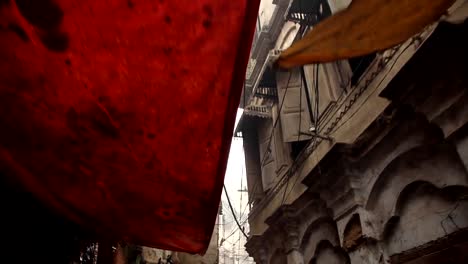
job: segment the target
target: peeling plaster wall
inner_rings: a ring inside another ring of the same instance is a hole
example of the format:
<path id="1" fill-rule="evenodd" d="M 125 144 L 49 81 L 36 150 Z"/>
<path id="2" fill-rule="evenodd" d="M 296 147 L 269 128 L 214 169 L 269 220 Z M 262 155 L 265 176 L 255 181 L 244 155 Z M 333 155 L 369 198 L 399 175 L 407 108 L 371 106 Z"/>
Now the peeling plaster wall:
<path id="1" fill-rule="evenodd" d="M 463 195 L 468 195 L 468 188 L 463 188 L 439 189 L 432 185 L 428 184 L 421 184 L 408 195 L 402 203 L 403 205 L 399 213 L 399 219 L 389 237 L 385 239 L 388 254 L 391 255 L 409 250 L 434 240 L 441 238 L 462 228 L 468 227 L 468 200 L 460 200 Z"/>

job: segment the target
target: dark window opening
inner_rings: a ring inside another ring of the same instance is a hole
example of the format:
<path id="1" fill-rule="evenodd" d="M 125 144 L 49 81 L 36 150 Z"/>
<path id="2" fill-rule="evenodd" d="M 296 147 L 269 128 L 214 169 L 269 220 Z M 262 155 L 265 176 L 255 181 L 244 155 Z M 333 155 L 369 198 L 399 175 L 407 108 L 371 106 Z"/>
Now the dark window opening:
<path id="1" fill-rule="evenodd" d="M 331 15 L 331 9 L 329 5 L 327 0 L 294 0 L 291 5 L 287 19 L 301 24 L 302 25 L 313 26 L 322 20 Z"/>
<path id="2" fill-rule="evenodd" d="M 276 71 L 270 68 L 267 68 L 263 74 L 263 75 L 259 84 L 259 86 L 266 87 L 272 87 L 276 88 L 277 84 L 276 77 Z"/>
<path id="3" fill-rule="evenodd" d="M 351 86 L 355 86 L 359 81 L 359 80 L 364 73 L 365 73 L 367 69 L 371 64 L 374 60 L 376 56 L 376 52 L 368 55 L 352 58 L 348 60 L 352 71 L 351 84 Z"/>
<path id="4" fill-rule="evenodd" d="M 299 155 L 305 148 L 308 144 L 309 140 L 305 140 L 301 141 L 296 141 L 291 143 L 291 156 L 292 160 L 295 160 Z"/>
<path id="5" fill-rule="evenodd" d="M 258 97 L 268 98 L 276 100 L 277 98 L 277 90 L 276 88 L 277 84 L 276 77 L 276 73 L 275 71 L 271 69 L 266 69 L 261 79 L 258 87 L 257 87 L 255 96 Z"/>

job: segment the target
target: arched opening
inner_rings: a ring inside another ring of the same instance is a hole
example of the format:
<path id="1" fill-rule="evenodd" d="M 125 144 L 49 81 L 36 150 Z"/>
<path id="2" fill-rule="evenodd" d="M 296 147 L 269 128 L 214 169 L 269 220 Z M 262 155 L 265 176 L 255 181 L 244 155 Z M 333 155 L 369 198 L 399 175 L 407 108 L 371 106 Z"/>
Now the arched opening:
<path id="1" fill-rule="evenodd" d="M 413 260 L 417 263 L 440 263 L 435 260 L 452 257 L 450 252 L 458 252 L 462 254 L 455 259 L 468 259 L 468 241 L 467 237 L 468 219 L 468 201 L 464 198 L 468 196 L 468 187 L 462 186 L 451 186 L 440 188 L 428 182 L 418 181 L 407 185 L 399 195 L 392 216 L 386 223 L 383 239 L 388 252 L 395 263 L 405 263 Z"/>
<path id="2" fill-rule="evenodd" d="M 289 47 L 293 42 L 296 37 L 296 35 L 298 32 L 298 27 L 296 26 L 291 26 L 285 34 L 283 39 L 278 47 L 281 50 L 283 50 Z"/>
<path id="3" fill-rule="evenodd" d="M 397 201 L 401 193 L 403 197 L 412 192 L 412 188 L 419 185 L 410 185 L 415 182 L 427 182 L 438 188 L 443 188 L 446 186 L 468 186 L 468 180 L 466 170 L 460 162 L 458 155 L 451 145 L 445 143 L 416 147 L 402 154 L 392 161 L 381 173 L 373 186 L 367 202 L 366 209 L 372 213 L 376 218 L 374 225 L 375 231 L 381 236 L 384 231 L 384 224 L 394 215 L 396 203 L 402 203 Z M 403 191 L 408 185 L 409 191 Z"/>
<path id="4" fill-rule="evenodd" d="M 330 217 L 322 217 L 311 223 L 305 232 L 301 242 L 301 251 L 304 257 L 304 263 L 309 263 L 313 258 L 318 247 L 320 242 L 325 241 L 329 241 L 327 242 L 334 246 L 339 246 L 339 240 L 337 228 L 335 221 Z"/>

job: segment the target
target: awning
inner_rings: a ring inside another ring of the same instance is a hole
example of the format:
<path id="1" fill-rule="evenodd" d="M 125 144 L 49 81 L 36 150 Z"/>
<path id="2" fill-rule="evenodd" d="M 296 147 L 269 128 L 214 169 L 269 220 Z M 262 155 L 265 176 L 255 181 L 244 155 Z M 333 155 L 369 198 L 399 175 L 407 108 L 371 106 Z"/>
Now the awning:
<path id="1" fill-rule="evenodd" d="M 151 247 L 195 253 L 204 252 L 209 242 L 218 209 L 230 143 L 258 10 L 259 0 L 216 1 L 212 0 L 187 1 L 149 0 L 43 0 L 0 0 L 0 168 L 41 200 L 65 216 L 105 236 Z"/>
<path id="2" fill-rule="evenodd" d="M 348 8 L 326 19 L 318 24 L 300 40 L 295 43 L 281 54 L 277 63 L 281 68 L 291 68 L 307 64 L 327 62 L 356 57 L 387 49 L 405 41 L 422 30 L 430 24 L 437 21 L 453 5 L 456 0 L 393 0 L 389 1 L 379 0 L 353 0 Z"/>

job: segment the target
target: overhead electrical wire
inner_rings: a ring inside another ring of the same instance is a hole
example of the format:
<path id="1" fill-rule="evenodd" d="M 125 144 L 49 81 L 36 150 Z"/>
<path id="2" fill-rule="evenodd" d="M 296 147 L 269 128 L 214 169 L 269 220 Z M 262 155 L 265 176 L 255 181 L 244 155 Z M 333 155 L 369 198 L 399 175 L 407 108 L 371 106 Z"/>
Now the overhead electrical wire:
<path id="1" fill-rule="evenodd" d="M 300 141 L 301 134 L 302 118 L 302 90 L 303 88 L 306 89 L 307 85 L 304 81 L 303 83 L 303 79 L 301 76 L 300 80 L 300 84 L 299 101 L 299 118 L 297 136 L 297 141 Z M 288 188 L 289 182 L 289 178 L 288 178 L 285 189 L 283 195 L 281 205 L 283 205 L 287 197 L 286 198 L 286 193 Z"/>
<path id="2" fill-rule="evenodd" d="M 248 204 L 247 203 L 243 210 L 242 208 L 242 204 L 243 188 L 243 180 L 245 174 L 245 178 L 246 176 L 246 172 L 244 173 L 244 167 L 246 166 L 241 166 L 241 171 L 240 188 L 240 202 L 239 200 L 240 206 L 240 215 L 239 217 L 241 221 L 242 219 L 242 218 L 248 206 Z M 243 145 L 241 145 L 242 151 L 242 153 L 245 153 Z M 245 159 L 244 160 L 245 162 Z"/>
<path id="3" fill-rule="evenodd" d="M 320 132 L 319 131 L 318 123 L 319 107 L 319 100 L 318 77 L 319 73 L 318 64 L 315 70 L 315 83 L 314 88 L 316 96 L 315 97 L 314 113 L 316 117 L 313 119 L 315 119 L 316 127 L 316 133 Z M 272 189 L 273 191 L 281 184 L 282 184 L 284 178 L 286 177 L 288 178 L 286 184 L 288 183 L 290 178 L 287 172 L 275 185 Z M 270 146 L 273 133 L 274 129 L 276 126 L 279 118 L 278 117 L 273 126 L 272 132 L 270 136 L 268 146 L 269 146 Z M 402 52 L 398 55 L 395 61 L 401 56 L 412 43 L 411 43 L 406 47 L 404 48 Z M 362 62 L 362 58 L 361 60 L 356 68 L 353 72 L 352 74 L 353 74 L 359 69 L 360 69 Z M 263 168 L 266 151 L 267 152 L 270 148 L 268 147 L 265 151 L 264 156 L 263 154 L 262 166 Z M 280 105 L 280 110 L 281 110 L 287 90 L 286 90 Z M 283 200 L 287 199 L 293 190 L 292 187 L 290 191 L 287 195 Z M 387 74 L 382 79 L 379 84 L 380 85 L 388 74 L 388 71 Z M 397 62 L 394 62 L 391 66 L 391 70 Z M 298 176 L 293 186 L 296 184 L 299 178 Z M 359 80 L 357 86 L 363 81 Z M 351 83 L 351 78 L 347 81 Z M 289 85 L 289 80 L 288 79 L 288 83 L 287 88 Z M 287 187 L 286 186 L 285 191 L 286 192 L 287 191 Z M 317 138 L 314 138 L 314 143 L 316 139 Z M 383 64 L 387 64 L 389 63 L 385 63 Z M 317 144 L 320 143 L 319 141 Z M 291 79 L 291 74 L 290 77 Z M 250 198 L 249 201 L 250 203 Z"/>
<path id="4" fill-rule="evenodd" d="M 224 241 L 225 240 L 229 239 L 232 236 L 238 231 L 238 228 L 235 228 L 229 235 L 224 238 L 223 236 Z M 241 222 L 241 226 L 244 227 L 244 226 L 247 222 L 248 221 L 248 217 L 246 218 Z M 230 223 L 229 221 L 229 224 L 234 222 L 235 221 L 231 221 Z"/>
<path id="5" fill-rule="evenodd" d="M 395 65 L 397 61 L 406 50 L 410 47 L 412 43 L 411 43 L 403 49 L 403 50 L 396 58 L 394 63 L 392 64 L 390 68 L 386 74 L 382 79 L 377 86 L 381 86 L 380 85 L 386 77 L 391 71 Z M 299 178 L 298 176 L 296 180 L 296 181 L 288 194 L 287 193 L 286 199 L 288 198 L 291 193 Z M 357 71 L 361 65 L 362 59 L 358 66 L 353 72 L 352 75 L 354 75 Z M 316 88 L 317 98 L 318 96 L 318 91 L 319 91 L 318 87 L 318 83 L 317 81 L 314 88 Z M 320 175 L 320 167 L 318 164 L 318 170 Z M 362 80 L 361 80 L 357 83 L 357 87 L 361 82 Z M 318 70 L 316 74 L 318 75 Z M 351 117 L 347 119 L 348 121 Z M 317 133 L 318 131 L 318 126 L 317 128 Z M 318 109 L 315 110 L 318 112 Z M 389 63 L 385 64 L 386 65 Z"/>
<path id="6" fill-rule="evenodd" d="M 226 240 L 228 239 L 232 236 L 238 231 L 237 228 L 235 229 L 225 238 L 224 237 L 224 241 L 228 241 Z"/>
<path id="7" fill-rule="evenodd" d="M 310 117 L 309 118 L 314 121 L 315 132 L 318 133 L 318 99 L 319 95 L 318 94 L 318 69 L 319 65 L 317 63 L 315 66 L 316 73 L 314 77 L 315 107 L 315 111 L 312 115 L 312 111 L 310 103 L 310 98 L 306 98 L 308 105 Z M 305 67 L 301 66 L 301 75 L 299 99 L 299 125 L 297 133 L 298 133 L 297 141 L 300 141 L 301 132 L 302 128 L 302 89 L 308 89 L 307 84 L 305 80 L 305 75 L 304 68 Z M 297 183 L 299 177 L 296 178 L 296 180 L 292 186 L 290 192 L 286 195 L 289 185 L 290 178 L 286 173 L 285 175 L 287 178 L 281 203 L 282 206 Z M 304 33 L 300 34 L 302 38 L 308 28 L 307 24 L 304 28 Z M 302 15 L 302 8 L 301 1 L 299 1 L 299 10 Z M 306 96 L 310 96 L 308 92 L 306 90 Z M 311 140 L 315 140 L 314 136 Z"/>
<path id="8" fill-rule="evenodd" d="M 290 81 L 293 74 L 290 70 L 290 74 L 287 83 L 285 90 L 286 88 L 286 90 L 283 96 L 282 100 L 280 104 L 279 110 L 278 112 L 280 113 L 283 106 L 287 90 L 288 90 Z M 268 146 L 271 145 L 271 142 L 274 130 L 275 129 L 277 125 L 279 120 L 279 115 L 278 117 L 275 121 L 269 138 Z M 275 190 L 283 181 L 286 177 L 288 177 L 287 173 L 283 175 L 280 180 L 277 181 L 275 185 L 271 188 L 271 190 Z M 263 156 L 263 158 L 261 164 L 261 169 L 264 165 L 264 164 L 266 153 L 269 149 L 269 147 L 264 151 Z"/>
<path id="9" fill-rule="evenodd" d="M 234 219 L 239 229 L 246 238 L 248 238 L 248 237 L 244 230 L 240 224 L 238 220 L 233 207 L 225 185 L 223 185 L 223 187 L 225 192 L 226 198 L 227 196 L 228 203 Z"/>
<path id="10" fill-rule="evenodd" d="M 315 135 L 319 132 L 318 124 L 319 122 L 319 107 L 318 109 L 319 101 L 319 97 L 318 76 L 318 72 L 319 64 L 316 64 L 315 71 L 315 75 L 313 76 L 314 80 L 314 88 L 313 86 L 314 93 L 315 105 L 313 106 L 315 111 L 314 112 L 314 116 L 313 121 L 314 119 Z M 298 176 L 292 186 L 289 192 L 286 195 L 291 177 L 288 176 L 282 199 L 281 205 L 283 205 L 293 190 L 297 183 L 300 177 Z M 302 109 L 302 80 L 301 78 L 300 106 L 300 109 Z M 312 134 L 312 138 L 311 141 L 313 141 L 317 140 L 317 137 Z M 298 142 L 299 140 L 300 130 L 300 126 L 299 128 L 298 135 Z M 305 82 L 305 86 L 304 89 L 307 89 L 307 85 Z M 299 122 L 300 124 L 301 120 L 301 118 Z M 295 163 L 297 162 L 296 160 Z"/>
<path id="11" fill-rule="evenodd" d="M 263 153 L 260 169 L 262 169 L 265 164 L 268 151 L 270 151 L 271 143 L 273 136 L 273 134 L 280 118 L 281 112 L 289 85 L 291 78 L 293 74 L 290 69 L 290 74 L 286 85 L 285 92 L 280 103 L 278 112 L 279 114 L 274 122 L 268 141 L 267 147 Z M 314 107 L 315 113 L 312 114 L 316 116 L 312 119 L 314 120 L 315 133 L 318 133 L 318 127 L 319 105 L 318 77 L 318 69 L 319 65 L 316 65 L 315 70 L 315 83 L 314 87 L 315 95 L 315 103 Z M 284 179 L 287 176 L 286 187 L 283 196 L 282 205 L 287 197 L 286 194 L 290 178 L 287 172 L 280 180 L 276 182 L 275 186 L 271 189 L 273 190 L 277 188 Z M 301 77 L 300 98 L 299 122 L 298 139 L 297 141 L 300 141 L 302 116 L 301 117 L 302 109 L 302 83 L 303 81 Z M 255 191 L 258 180 L 254 186 L 253 191 Z M 300 11 L 302 14 L 302 8 L 300 5 Z M 251 198 L 249 196 L 249 203 L 251 202 Z M 295 159 L 293 166 L 297 162 Z M 295 186 L 297 182 L 297 178 L 296 181 L 293 186 Z M 292 190 L 292 188 L 288 195 L 288 197 Z M 313 139 L 315 142 L 315 137 Z"/>
<path id="12" fill-rule="evenodd" d="M 285 91 L 282 97 L 278 110 L 278 117 L 274 121 L 270 134 L 268 141 L 267 147 L 263 153 L 262 160 L 260 165 L 260 169 L 261 171 L 265 164 L 268 151 L 270 151 L 271 143 L 276 127 L 280 118 L 279 118 L 286 96 L 293 73 L 292 71 L 289 71 L 289 75 L 288 80 L 286 84 Z M 258 184 L 258 181 L 257 181 L 253 188 L 252 188 L 255 192 Z M 249 203 L 253 202 L 252 201 L 250 197 L 249 198 Z"/>
<path id="13" fill-rule="evenodd" d="M 319 133 L 319 129 L 318 125 L 319 121 L 319 110 L 318 106 L 319 102 L 319 98 L 318 77 L 318 69 L 319 65 L 317 63 L 316 67 L 314 85 L 315 96 L 314 94 L 315 100 L 315 107 L 314 105 L 315 111 L 314 125 L 315 127 L 315 133 Z M 283 193 L 283 200 L 281 204 L 282 206 L 294 189 L 296 185 L 300 178 L 299 175 L 301 174 L 299 173 L 290 190 L 286 196 L 285 198 Z M 286 193 L 288 185 L 290 179 L 289 177 L 286 184 L 285 193 Z M 311 141 L 316 141 L 318 137 L 314 136 L 313 135 Z"/>
<path id="14" fill-rule="evenodd" d="M 278 116 L 274 122 L 272 127 L 268 141 L 267 146 L 261 158 L 262 158 L 260 166 L 260 171 L 264 166 L 265 164 L 268 151 L 270 151 L 271 143 L 273 136 L 275 130 L 278 124 L 279 118 L 279 114 Z M 282 97 L 280 104 L 279 103 L 278 113 L 281 113 L 282 108 L 284 104 L 284 103 L 291 79 L 293 74 L 292 71 L 289 71 L 289 75 L 288 80 L 286 84 L 285 91 Z M 258 187 L 259 180 L 258 182 L 257 180 L 252 189 L 252 193 L 256 193 L 255 192 Z M 248 203 L 250 204 L 251 203 L 254 196 L 252 194 L 252 197 L 249 197 Z"/>
<path id="15" fill-rule="evenodd" d="M 389 68 L 389 69 L 376 86 L 378 88 L 381 84 L 387 77 L 392 71 L 398 60 L 410 47 L 414 44 L 416 37 L 413 37 L 408 45 L 404 48 L 402 50 L 396 57 L 393 63 Z M 332 130 L 334 131 L 338 130 L 341 127 L 348 121 L 357 113 L 355 112 L 349 116 L 346 120 L 341 122 L 341 125 L 337 126 Z M 381 68 L 380 72 L 385 67 L 389 65 L 389 59 L 386 63 L 382 63 Z M 370 96 L 369 94 L 365 99 L 364 101 L 368 101 L 367 100 Z M 361 80 L 360 80 L 357 86 L 363 81 Z M 400 48 L 404 45 L 399 45 L 399 49 Z M 369 84 L 371 83 L 370 81 Z"/>
<path id="16" fill-rule="evenodd" d="M 275 130 L 277 125 L 280 118 L 279 119 L 286 95 L 286 94 L 288 90 L 290 81 L 293 74 L 292 71 L 289 71 L 290 74 L 288 80 L 286 84 L 285 91 L 279 106 L 278 112 L 278 116 L 274 122 L 268 141 L 267 147 L 263 153 L 261 162 L 260 169 L 261 170 L 265 164 L 268 151 L 270 151 L 271 143 L 273 136 Z M 256 191 L 258 180 L 255 185 L 253 187 L 253 192 Z M 252 202 L 251 197 L 249 197 L 249 204 Z M 245 85 L 244 87 L 244 93 L 245 91 Z M 302 7 L 299 8 L 302 9 Z"/>

